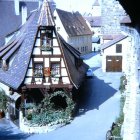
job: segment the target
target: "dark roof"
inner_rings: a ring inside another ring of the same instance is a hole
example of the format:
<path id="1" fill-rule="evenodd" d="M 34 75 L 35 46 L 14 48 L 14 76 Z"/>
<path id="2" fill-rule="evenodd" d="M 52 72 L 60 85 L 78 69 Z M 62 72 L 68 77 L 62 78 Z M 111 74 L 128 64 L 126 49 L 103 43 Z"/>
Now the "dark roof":
<path id="1" fill-rule="evenodd" d="M 15 15 L 14 5 L 14 1 L 5 1 L 1 0 L 0 3 L 0 46 L 2 46 L 5 42 L 5 36 L 10 33 L 17 29 L 21 24 L 21 14 L 19 15 Z M 28 15 L 31 13 L 29 12 L 37 8 L 38 6 L 38 2 L 25 2 L 27 6 L 28 11 Z M 21 2 L 20 4 L 22 4 Z"/>
<path id="2" fill-rule="evenodd" d="M 101 27 L 101 22 L 102 24 L 101 20 L 101 16 L 90 16 L 88 17 L 84 17 L 90 24 L 91 27 Z"/>
<path id="3" fill-rule="evenodd" d="M 61 40 L 62 47 L 64 52 L 64 54 L 67 64 L 70 74 L 70 75 L 75 86 L 77 88 L 81 85 L 85 78 L 85 74 L 87 70 L 89 67 L 88 65 L 84 63 L 79 52 L 80 51 L 78 51 L 70 45 L 65 42 L 64 39 L 60 38 Z M 82 61 L 82 64 L 77 68 L 75 65 L 75 61 L 73 61 L 73 57 L 76 57 L 77 61 L 78 59 Z"/>
<path id="4" fill-rule="evenodd" d="M 0 70 L 0 82 L 4 83 L 5 84 L 14 89 L 18 89 L 22 84 L 26 75 L 32 53 L 35 40 L 38 29 L 39 25 L 40 27 L 39 20 L 39 16 L 41 12 L 41 10 L 36 10 L 38 11 L 33 12 L 31 16 L 29 17 L 27 21 L 17 32 L 18 35 L 13 36 L 13 37 L 9 42 L 8 44 L 0 48 L 0 54 L 2 54 L 0 58 L 4 60 L 7 60 L 18 48 L 18 52 L 15 55 L 15 57 L 11 65 L 7 71 Z M 79 87 L 78 86 L 83 79 L 85 75 L 85 73 L 88 67 L 87 65 L 83 63 L 78 69 L 75 66 L 75 64 L 73 60 L 73 57 L 81 60 L 79 52 L 71 46 L 66 43 L 62 38 L 60 38 L 61 44 L 63 46 L 61 46 L 64 53 L 64 57 L 65 57 L 69 72 L 70 72 L 71 80 L 75 86 L 75 87 Z M 44 18 L 42 18 L 41 23 L 45 24 L 44 23 Z"/>
<path id="5" fill-rule="evenodd" d="M 87 35 L 91 35 L 92 33 L 85 20 L 79 12 L 71 13 L 72 12 L 62 11 L 64 10 L 57 9 L 57 12 L 64 27 L 66 31 L 69 36 L 78 36 Z"/>
<path id="6" fill-rule="evenodd" d="M 122 40 L 126 38 L 128 36 L 125 35 L 121 35 L 112 40 L 102 45 L 101 44 L 101 49 L 103 49 L 103 50 L 109 47 Z"/>
<path id="7" fill-rule="evenodd" d="M 35 36 L 37 32 L 37 26 L 38 16 L 39 12 L 35 12 L 37 13 L 33 13 L 31 17 L 29 19 L 27 23 L 21 28 L 19 36 L 18 39 L 17 37 L 18 42 L 21 37 L 25 38 L 20 42 L 18 46 L 20 46 L 19 50 L 15 57 L 11 66 L 8 70 L 9 71 L 5 71 L 1 70 L 0 73 L 0 81 L 5 84 L 15 89 L 16 89 L 20 86 L 23 81 L 26 74 L 27 69 L 30 61 L 30 57 L 32 52 Z M 13 43 L 13 47 L 15 46 Z"/>

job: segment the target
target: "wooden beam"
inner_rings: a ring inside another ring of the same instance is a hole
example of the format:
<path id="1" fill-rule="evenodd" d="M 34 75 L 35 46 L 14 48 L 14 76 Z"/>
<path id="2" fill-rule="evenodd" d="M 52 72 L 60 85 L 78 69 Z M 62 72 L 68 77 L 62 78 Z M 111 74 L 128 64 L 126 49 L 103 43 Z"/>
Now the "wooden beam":
<path id="1" fill-rule="evenodd" d="M 73 87 L 73 85 L 69 84 L 53 84 L 49 85 L 37 84 L 30 84 L 25 86 L 27 87 L 25 88 L 41 88 L 45 89 L 56 88 L 65 88 L 72 89 Z"/>
<path id="2" fill-rule="evenodd" d="M 51 55 L 47 54 L 43 55 L 44 54 L 40 55 L 32 55 L 32 58 L 61 58 L 63 56 L 61 55 Z"/>

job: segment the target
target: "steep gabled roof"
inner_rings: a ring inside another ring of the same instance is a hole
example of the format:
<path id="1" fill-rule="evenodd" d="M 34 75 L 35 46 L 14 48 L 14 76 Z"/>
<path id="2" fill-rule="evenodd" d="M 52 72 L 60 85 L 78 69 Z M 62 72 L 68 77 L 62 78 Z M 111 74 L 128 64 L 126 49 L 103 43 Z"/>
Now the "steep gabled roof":
<path id="1" fill-rule="evenodd" d="M 119 36 L 114 39 L 110 41 L 109 41 L 106 43 L 102 45 L 101 46 L 102 51 L 103 50 L 115 44 L 124 39 L 128 37 L 129 36 L 123 35 L 121 35 Z"/>
<path id="2" fill-rule="evenodd" d="M 47 1 L 48 0 L 44 0 L 44 2 L 43 2 L 40 14 L 39 19 L 38 21 L 39 25 L 46 26 L 54 26 L 54 19 L 53 21 L 52 15 L 49 4 Z"/>
<path id="3" fill-rule="evenodd" d="M 78 36 L 87 35 L 91 35 L 92 33 L 86 22 L 82 16 L 79 12 L 73 13 L 58 9 L 57 8 L 57 12 L 64 27 L 66 31 L 69 36 Z"/>
<path id="4" fill-rule="evenodd" d="M 71 77 L 74 84 L 76 88 L 78 88 L 84 80 L 85 78 L 85 74 L 87 70 L 89 67 L 88 65 L 84 63 L 81 57 L 81 54 L 77 50 L 67 43 L 65 41 L 61 36 L 60 38 L 60 42 L 61 40 L 62 47 L 64 54 L 67 64 L 70 74 Z M 80 65 L 78 68 L 75 66 L 75 61 L 73 61 L 73 57 L 77 58 L 74 60 L 78 60 L 78 59 L 82 61 L 81 67 Z"/>

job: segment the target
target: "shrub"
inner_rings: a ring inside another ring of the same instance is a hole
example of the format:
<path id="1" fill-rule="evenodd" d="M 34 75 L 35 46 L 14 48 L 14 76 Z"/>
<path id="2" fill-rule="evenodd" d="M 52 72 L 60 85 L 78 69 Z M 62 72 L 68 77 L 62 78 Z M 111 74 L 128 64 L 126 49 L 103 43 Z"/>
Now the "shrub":
<path id="1" fill-rule="evenodd" d="M 120 85 L 119 89 L 122 94 L 125 90 L 125 85 L 127 84 L 127 80 L 125 75 L 124 75 L 120 77 Z"/>
<path id="2" fill-rule="evenodd" d="M 73 101 L 68 95 L 68 94 L 63 91 L 57 91 L 53 93 L 43 99 L 41 103 L 37 106 L 35 107 L 37 108 L 33 111 L 32 115 L 31 124 L 38 124 L 40 126 L 47 125 L 47 124 L 51 125 L 58 124 L 65 124 L 70 123 L 70 122 L 72 118 L 72 113 L 74 109 L 75 105 Z M 67 105 L 66 108 L 56 108 L 54 104 L 51 100 L 53 98 L 57 96 L 60 96 L 64 98 L 65 97 Z M 29 115 L 28 117 L 30 118 Z"/>

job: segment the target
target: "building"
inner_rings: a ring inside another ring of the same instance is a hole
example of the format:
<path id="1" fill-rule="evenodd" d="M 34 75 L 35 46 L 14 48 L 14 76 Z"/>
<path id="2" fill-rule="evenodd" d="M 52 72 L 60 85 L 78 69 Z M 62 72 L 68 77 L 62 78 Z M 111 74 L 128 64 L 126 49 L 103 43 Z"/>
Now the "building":
<path id="1" fill-rule="evenodd" d="M 74 88 L 78 89 L 85 77 L 85 73 L 89 67 L 83 63 L 83 61 L 80 57 L 80 53 L 74 48 L 65 42 L 63 38 L 56 31 L 54 19 L 51 12 L 48 1 L 44 0 L 42 7 L 38 9 L 31 13 L 25 24 L 24 24 L 14 32 L 14 34 L 7 44 L 3 45 L 0 49 L 0 59 L 1 63 L 0 72 L 0 85 L 10 99 L 10 103 L 9 110 L 12 116 L 18 117 L 18 111 L 22 105 L 26 106 L 29 103 L 38 103 L 47 95 L 59 90 L 67 91 L 71 95 L 68 95 L 72 98 L 71 92 Z"/>
<path id="2" fill-rule="evenodd" d="M 101 44 L 102 56 L 102 70 L 105 72 L 122 72 L 126 71 L 126 67 L 127 59 L 126 60 L 127 53 L 126 53 L 131 46 L 132 44 L 131 45 L 131 40 L 132 38 L 130 36 L 126 35 L 119 35 L 117 36 L 113 39 L 107 42 L 102 45 Z"/>
<path id="3" fill-rule="evenodd" d="M 64 40 L 69 44 L 75 47 L 79 52 L 83 54 L 88 53 L 92 51 L 92 33 L 89 27 L 84 19 L 80 13 L 78 12 L 73 13 L 65 11 L 58 9 L 54 12 L 54 15 L 56 23 L 57 30 L 59 34 L 64 36 Z"/>

